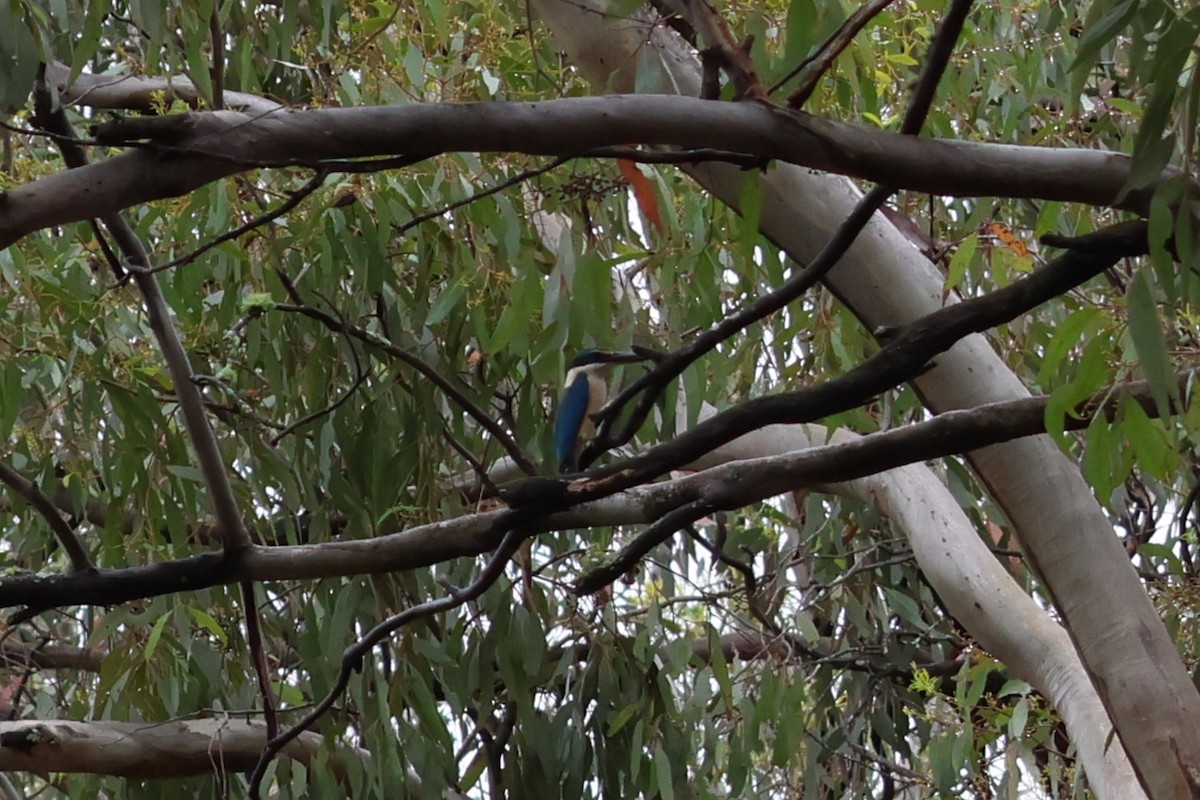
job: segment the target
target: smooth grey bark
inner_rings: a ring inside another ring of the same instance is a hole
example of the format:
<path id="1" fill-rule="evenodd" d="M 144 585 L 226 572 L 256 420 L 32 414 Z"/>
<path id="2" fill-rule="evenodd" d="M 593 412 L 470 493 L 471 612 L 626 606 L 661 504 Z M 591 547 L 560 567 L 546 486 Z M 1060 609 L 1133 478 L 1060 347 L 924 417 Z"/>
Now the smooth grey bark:
<path id="1" fill-rule="evenodd" d="M 969 460 L 977 475 L 1012 523 L 1028 555 L 1060 612 L 1143 787 L 1152 798 L 1191 798 L 1200 783 L 1200 738 L 1194 735 L 1200 719 L 1200 698 L 1109 522 L 1077 468 L 1048 437 L 1040 436 L 989 447 L 971 454 Z M 692 53 L 677 36 L 647 17 L 610 15 L 601 0 L 531 0 L 535 10 L 549 26 L 556 42 L 598 91 L 674 91 L 697 96 L 701 71 Z M 878 214 L 828 279 L 828 284 L 869 328 L 904 325 L 942 305 L 942 276 L 891 223 Z M 852 209 L 860 194 L 848 180 L 782 164 L 759 179 L 763 197 L 760 230 L 802 264 L 811 259 Z M 937 367 L 917 380 L 916 388 L 929 408 L 941 411 L 1026 396 L 1026 389 L 981 336 L 971 336 L 937 359 Z M 705 165 L 685 170 L 713 194 L 736 209 L 742 193 L 744 174 L 720 165 Z"/>
<path id="2" fill-rule="evenodd" d="M 1023 591 L 992 554 L 944 483 L 925 464 L 913 464 L 845 482 L 811 487 L 817 491 L 853 497 L 877 509 L 906 535 L 922 572 L 954 616 L 984 648 L 1005 663 L 1012 672 L 1041 692 L 1060 714 L 1075 745 L 1078 760 L 1098 798 L 1145 798 L 1122 747 L 1110 744 L 1111 723 L 1065 630 Z M 726 462 L 770 457 L 790 452 L 861 440 L 860 436 L 843 428 L 831 433 L 820 425 L 772 425 L 721 446 L 691 466 L 705 470 Z M 707 404 L 700 414 L 702 420 L 717 412 Z M 686 410 L 681 410 L 676 419 L 686 419 Z"/>
<path id="3" fill-rule="evenodd" d="M 77 104 L 94 108 L 141 110 L 148 113 L 163 105 L 168 105 L 177 98 L 194 107 L 201 101 L 201 94 L 193 82 L 187 77 L 145 77 L 130 75 L 99 75 L 82 73 L 70 82 L 70 67 L 59 61 L 47 66 L 46 80 L 58 92 L 63 103 L 67 105 Z M 253 113 L 265 113 L 281 108 L 280 104 L 260 96 L 225 90 L 222 98 L 226 108 Z"/>
<path id="4" fill-rule="evenodd" d="M 85 773 L 135 778 L 169 778 L 249 769 L 254 765 L 266 740 L 266 725 L 233 719 L 203 719 L 154 723 L 54 720 L 0 722 L 0 734 L 10 741 L 19 737 L 23 746 L 13 743 L 0 749 L 0 771 L 11 771 Z M 325 741 L 319 734 L 306 732 L 285 749 L 285 755 L 304 764 L 313 761 L 324 747 Z M 344 758 L 365 759 L 368 753 L 348 749 L 332 760 L 333 769 L 344 773 Z"/>
<path id="5" fill-rule="evenodd" d="M 102 721 L 87 722 L 62 719 L 0 722 L 0 735 L 12 744 L 0 748 L 0 771 L 13 772 L 88 774 L 147 779 L 164 779 L 249 771 L 256 763 L 267 740 L 265 724 L 228 718 L 145 723 Z M 284 748 L 283 755 L 308 767 L 324 752 L 329 752 L 325 738 L 314 732 L 304 732 Z M 372 755 L 364 749 L 347 747 L 335 749 L 323 766 L 347 787 L 350 767 L 354 762 L 369 763 Z M 421 778 L 411 771 L 405 778 L 405 796 L 421 796 Z M 448 789 L 442 796 L 448 800 L 465 800 L 466 796 Z"/>
<path id="6" fill-rule="evenodd" d="M 284 110 L 259 113 L 220 111 L 128 119 L 96 133 L 103 142 L 116 145 L 154 144 L 73 170 L 57 173 L 0 193 L 0 247 L 6 247 L 27 234 L 54 225 L 102 217 L 139 203 L 182 195 L 221 178 L 262 166 L 326 166 L 336 171 L 338 160 L 384 156 L 430 156 L 447 152 L 516 152 L 546 155 L 577 155 L 632 142 L 734 151 L 940 194 L 1028 196 L 1145 210 L 1151 189 L 1121 194 L 1131 163 L 1124 155 L 1096 151 L 1007 146 L 908 137 L 749 103 L 729 103 L 670 95 L 650 96 L 624 95 L 517 103 L 414 104 L 402 106 Z M 789 171 L 786 163 L 771 167 L 767 174 Z M 343 172 L 368 168 L 345 164 Z"/>

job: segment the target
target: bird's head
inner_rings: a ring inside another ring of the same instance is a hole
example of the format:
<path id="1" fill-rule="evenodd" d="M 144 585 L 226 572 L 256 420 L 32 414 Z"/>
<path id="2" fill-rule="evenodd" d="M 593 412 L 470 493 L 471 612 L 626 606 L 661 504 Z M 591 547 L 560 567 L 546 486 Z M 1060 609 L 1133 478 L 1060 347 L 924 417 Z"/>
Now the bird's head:
<path id="1" fill-rule="evenodd" d="M 611 366 L 623 363 L 631 363 L 646 360 L 646 357 L 634 352 L 624 351 L 613 351 L 601 349 L 585 349 L 577 354 L 572 360 L 568 367 L 568 371 L 576 370 L 585 371 Z"/>

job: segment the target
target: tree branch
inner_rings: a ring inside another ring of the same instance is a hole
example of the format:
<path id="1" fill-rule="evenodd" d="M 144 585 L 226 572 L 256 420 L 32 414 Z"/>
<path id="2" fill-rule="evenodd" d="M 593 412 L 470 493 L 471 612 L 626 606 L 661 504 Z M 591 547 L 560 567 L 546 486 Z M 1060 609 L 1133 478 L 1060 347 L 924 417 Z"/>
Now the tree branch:
<path id="1" fill-rule="evenodd" d="M 73 527 L 69 524 L 53 501 L 43 493 L 39 487 L 19 473 L 4 461 L 0 461 L 0 481 L 35 508 L 48 523 L 57 541 L 69 558 L 73 570 L 77 572 L 94 569 L 89 556 L 76 535 Z"/>
<path id="2" fill-rule="evenodd" d="M 766 101 L 766 95 L 749 53 L 754 37 L 748 37 L 741 43 L 737 42 L 730 28 L 713 5 L 707 0 L 670 0 L 670 5 L 676 6 L 690 24 L 701 36 L 708 47 L 708 52 L 717 59 L 734 86 L 736 99 L 747 98 Z"/>
<path id="3" fill-rule="evenodd" d="M 735 508 L 786 492 L 858 478 L 903 465 L 966 452 L 1016 438 L 1044 433 L 1047 395 L 992 404 L 969 410 L 948 412 L 925 422 L 862 437 L 849 444 L 821 447 L 774 457 L 729 462 L 683 478 L 642 486 L 615 497 L 538 517 L 532 512 L 521 519 L 529 533 L 590 527 L 652 523 L 667 513 L 694 500 L 706 499 L 716 508 Z M 86 604 L 107 605 L 245 580 L 263 581 L 300 580 L 385 573 L 421 568 L 460 557 L 473 557 L 496 548 L 498 533 L 514 512 L 492 511 L 429 524 L 385 536 L 308 545 L 253 547 L 234 563 L 212 554 L 151 565 L 54 576 L 23 574 L 0 578 L 0 608 L 27 606 L 39 609 Z M 1114 397 L 1137 403 L 1150 417 L 1157 414 L 1155 402 L 1145 381 L 1113 386 L 1081 405 L 1064 419 L 1065 430 L 1084 429 L 1097 414 L 1114 419 L 1119 407 Z M 1180 376 L 1181 387 L 1199 374 L 1197 370 Z"/>
<path id="4" fill-rule="evenodd" d="M 177 98 L 193 108 L 200 108 L 202 98 L 194 83 L 187 77 L 141 77 L 129 75 L 97 75 L 82 73 L 73 81 L 69 81 L 71 68 L 58 61 L 47 66 L 47 79 L 58 92 L 64 103 L 102 109 L 128 109 L 152 114 L 164 104 L 169 105 Z M 240 92 L 224 91 L 224 107 L 253 114 L 262 114 L 283 108 L 281 104 L 265 98 Z"/>
<path id="5" fill-rule="evenodd" d="M 224 86 L 225 78 L 225 66 L 224 33 L 221 27 L 220 20 L 221 0 L 214 0 L 209 20 L 210 33 L 212 42 L 212 51 L 210 77 L 212 88 L 212 109 L 220 110 L 225 108 L 225 90 Z"/>
<path id="6" fill-rule="evenodd" d="M 292 287 L 290 291 L 299 302 L 295 304 L 275 304 L 274 310 L 301 314 L 316 320 L 330 330 L 350 336 L 388 354 L 414 369 L 436 386 L 500 443 L 508 455 L 530 476 L 538 473 L 537 465 L 528 457 L 508 432 L 447 379 L 417 356 L 360 327 L 347 323 L 332 315 L 304 303 Z M 287 286 L 291 282 L 281 275 Z"/>
<path id="7" fill-rule="evenodd" d="M 106 652 L 91 647 L 83 648 L 61 645 L 35 646 L 21 642 L 5 641 L 0 646 L 0 664 L 7 666 L 14 665 L 22 667 L 30 667 L 41 670 L 57 669 L 99 673 Z"/>
<path id="8" fill-rule="evenodd" d="M 0 771 L 85 773 L 133 778 L 171 778 L 210 774 L 217 770 L 232 773 L 250 769 L 256 763 L 259 752 L 266 740 L 265 725 L 232 719 L 208 719 L 155 723 L 58 720 L 0 722 Z M 289 744 L 283 753 L 301 763 L 310 764 L 326 749 L 324 737 L 311 733 Z M 338 777 L 346 776 L 347 761 L 368 759 L 366 751 L 343 749 L 329 761 Z"/>
<path id="9" fill-rule="evenodd" d="M 275 696 L 272 686 L 261 629 L 258 605 L 255 598 L 255 583 L 247 580 L 239 583 L 246 620 L 246 639 L 249 647 L 251 663 L 256 677 L 263 706 L 263 710 L 267 739 L 273 739 L 278 733 L 278 721 Z"/>
<path id="10" fill-rule="evenodd" d="M 75 170 L 48 176 L 0 193 L 0 248 L 44 227 L 103 216 L 139 203 L 185 194 L 215 180 L 255 167 L 299 165 L 346 170 L 354 165 L 346 159 L 398 154 L 458 152 L 519 152 L 551 156 L 576 155 L 596 148 L 636 144 L 658 144 L 746 153 L 923 192 L 953 196 L 1014 196 L 1080 202 L 1144 212 L 1155 186 L 1122 194 L 1129 175 L 1129 157 L 1107 152 L 995 145 L 908 137 L 771 108 L 759 103 L 732 103 L 673 96 L 620 96 L 572 98 L 530 103 L 422 104 L 381 107 L 313 109 L 254 116 L 227 111 L 132 119 L 103 128 L 103 140 L 114 145 L 152 139 L 154 144 Z M 1178 174 L 1168 168 L 1159 180 Z"/>
<path id="11" fill-rule="evenodd" d="M 259 798 L 261 784 L 270 761 L 323 716 L 343 693 L 348 685 L 351 674 L 360 669 L 363 657 L 379 643 L 404 626 L 414 621 L 448 611 L 476 599 L 499 579 L 509 561 L 529 534 L 520 532 L 514 527 L 506 534 L 487 564 L 476 579 L 464 589 L 452 591 L 448 595 L 413 606 L 382 621 L 344 651 L 338 677 L 333 686 L 321 701 L 295 725 L 269 741 L 264 749 L 251 775 L 248 793 L 251 798 Z"/>
<path id="12" fill-rule="evenodd" d="M 631 569 L 655 547 L 712 512 L 714 508 L 704 499 L 696 499 L 670 511 L 643 532 L 632 539 L 606 564 L 592 570 L 580 578 L 573 590 L 578 597 L 595 593 L 614 582 Z"/>
<path id="13" fill-rule="evenodd" d="M 768 94 L 772 94 L 798 75 L 801 75 L 800 84 L 789 97 L 787 103 L 789 107 L 798 110 L 803 106 L 815 88 L 820 77 L 829 69 L 833 62 L 852 42 L 855 36 L 873 19 L 889 6 L 895 0 L 869 0 L 846 19 L 833 34 L 822 43 L 813 54 L 803 60 L 768 89 Z"/>
<path id="14" fill-rule="evenodd" d="M 1124 257 L 1147 253 L 1145 223 L 1122 223 L 1078 239 L 1076 249 L 1070 250 L 1038 271 L 994 292 L 945 307 L 907 325 L 876 355 L 837 378 L 802 389 L 747 401 L 706 421 L 673 440 L 654 447 L 644 454 L 591 470 L 591 481 L 577 481 L 557 488 L 581 500 L 596 499 L 639 484 L 692 461 L 721 444 L 768 424 L 799 424 L 863 405 L 879 394 L 914 378 L 927 368 L 931 359 L 965 336 L 1003 324 L 1099 274 Z M 552 483 L 519 481 L 506 487 L 501 496 L 513 506 L 546 500 L 555 491 Z"/>
<path id="15" fill-rule="evenodd" d="M 582 465 L 587 466 L 598 453 L 628 443 L 640 428 L 666 386 L 696 360 L 748 326 L 781 309 L 825 277 L 851 247 L 865 226 L 896 189 L 882 185 L 875 187 L 860 199 L 853 210 L 813 261 L 775 290 L 761 297 L 742 310 L 727 317 L 665 360 L 659 360 L 654 369 L 618 395 L 601 413 L 602 423 L 595 440 L 589 443 L 580 459 Z M 954 0 L 945 20 L 935 35 L 900 130 L 902 135 L 916 135 L 924 123 L 940 80 L 969 11 L 971 0 Z M 610 434 L 612 426 L 624 407 L 640 391 L 641 399 L 615 436 Z"/>
<path id="16" fill-rule="evenodd" d="M 132 228 L 117 212 L 113 211 L 102 216 L 102 220 L 128 261 L 128 269 L 143 296 L 149 323 L 165 359 L 184 418 L 184 425 L 194 450 L 214 511 L 223 533 L 226 552 L 232 553 L 250 546 L 251 540 L 232 490 L 215 436 L 208 423 L 200 390 L 193 382 L 194 375 L 186 352 L 171 319 L 171 313 L 156 278 L 147 271 L 151 266 L 149 257 L 142 243 Z M 54 110 L 54 99 L 43 81 L 36 91 L 36 120 L 41 127 L 64 136 L 73 136 L 73 131 L 61 108 Z M 70 169 L 87 169 L 87 157 L 81 147 L 61 138 L 57 142 Z"/>
<path id="17" fill-rule="evenodd" d="M 299 206 L 301 202 L 318 189 L 329 175 L 329 170 L 317 170 L 315 175 L 303 186 L 290 193 L 288 199 L 275 208 L 258 216 L 238 227 L 212 239 L 184 255 L 153 267 L 149 272 L 155 273 L 188 264 L 210 250 L 225 242 L 234 240 L 249 232 L 278 218 Z"/>

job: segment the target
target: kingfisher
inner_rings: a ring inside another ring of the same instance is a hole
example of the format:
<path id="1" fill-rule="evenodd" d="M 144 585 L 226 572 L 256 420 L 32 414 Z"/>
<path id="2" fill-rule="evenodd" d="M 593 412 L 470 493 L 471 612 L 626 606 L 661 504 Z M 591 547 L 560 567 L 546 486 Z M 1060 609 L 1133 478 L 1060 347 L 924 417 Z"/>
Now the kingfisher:
<path id="1" fill-rule="evenodd" d="M 608 396 L 607 380 L 614 365 L 645 360 L 645 356 L 630 352 L 618 352 L 596 349 L 589 349 L 579 352 L 571 362 L 566 374 L 564 392 L 555 418 L 555 436 L 556 456 L 562 473 L 573 473 L 579 470 L 578 460 L 586 440 L 595 434 L 595 426 L 591 416 L 603 408 Z"/>

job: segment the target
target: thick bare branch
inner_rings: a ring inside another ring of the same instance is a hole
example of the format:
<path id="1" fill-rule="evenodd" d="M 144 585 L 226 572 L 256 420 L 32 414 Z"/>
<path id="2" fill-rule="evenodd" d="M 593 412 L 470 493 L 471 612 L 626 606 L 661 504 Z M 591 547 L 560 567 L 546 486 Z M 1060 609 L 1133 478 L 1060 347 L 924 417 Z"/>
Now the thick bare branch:
<path id="1" fill-rule="evenodd" d="M 770 108 L 758 103 L 730 103 L 675 96 L 645 95 L 563 99 L 531 103 L 444 104 L 281 111 L 257 117 L 230 111 L 128 120 L 103 132 L 113 145 L 154 139 L 157 148 L 144 147 L 80 169 L 49 176 L 0 194 L 0 248 L 44 227 L 102 216 L 139 203 L 185 194 L 220 178 L 258 166 L 300 165 L 338 169 L 335 160 L 385 155 L 475 151 L 568 155 L 629 143 L 674 145 L 746 153 L 923 192 L 956 196 L 1014 196 L 1072 201 L 1145 211 L 1154 186 L 1120 196 L 1129 176 L 1129 158 L 1109 152 L 981 144 L 902 136 Z"/>
<path id="2" fill-rule="evenodd" d="M 199 108 L 201 101 L 200 93 L 192 81 L 185 77 L 141 77 L 129 75 L 97 75 L 82 73 L 73 81 L 69 81 L 70 67 L 56 61 L 47 68 L 47 79 L 59 93 L 64 103 L 102 109 L 125 109 L 150 113 L 179 99 L 193 108 Z M 266 113 L 282 108 L 281 104 L 259 96 L 238 92 L 224 91 L 223 98 L 225 108 L 256 114 Z"/>
<path id="3" fill-rule="evenodd" d="M 102 650 L 50 644 L 42 646 L 11 641 L 5 641 L 0 647 L 0 667 L 9 668 L 32 668 L 44 670 L 53 669 L 76 670 L 95 673 L 100 671 L 103 659 L 106 654 Z"/>
<path id="4" fill-rule="evenodd" d="M 265 725 L 231 719 L 209 719 L 158 723 L 91 722 L 60 720 L 0 722 L 0 771 L 85 773 L 133 778 L 169 778 L 248 770 L 255 764 L 266 741 Z M 311 732 L 292 741 L 284 750 L 284 755 L 307 765 L 324 747 L 324 738 Z M 329 762 L 336 773 L 345 774 L 348 761 L 367 759 L 367 752 L 344 749 Z"/>

